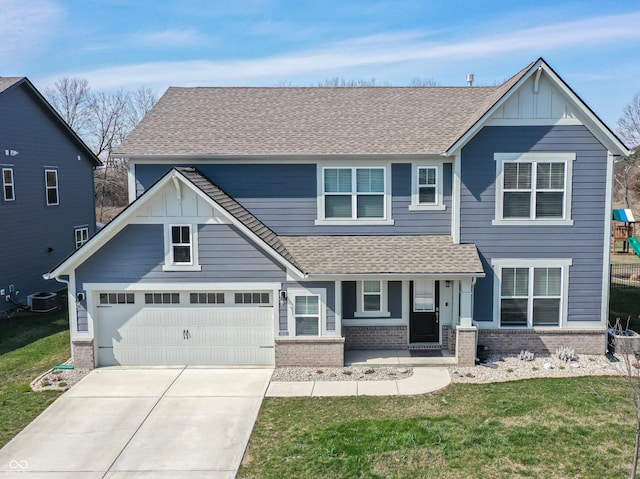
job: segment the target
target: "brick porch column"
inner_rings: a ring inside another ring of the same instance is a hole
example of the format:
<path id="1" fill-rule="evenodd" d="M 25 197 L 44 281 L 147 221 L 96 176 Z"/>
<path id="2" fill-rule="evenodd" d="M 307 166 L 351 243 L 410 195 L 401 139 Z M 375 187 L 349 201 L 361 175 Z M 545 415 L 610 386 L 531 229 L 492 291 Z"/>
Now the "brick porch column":
<path id="1" fill-rule="evenodd" d="M 474 326 L 464 327 L 466 326 L 456 326 L 456 357 L 458 366 L 463 367 L 475 366 L 476 350 L 476 342 L 477 328 Z"/>
<path id="2" fill-rule="evenodd" d="M 72 342 L 72 357 L 75 370 L 76 369 L 94 369 L 95 365 L 94 356 L 94 344 L 93 339 L 74 339 Z"/>

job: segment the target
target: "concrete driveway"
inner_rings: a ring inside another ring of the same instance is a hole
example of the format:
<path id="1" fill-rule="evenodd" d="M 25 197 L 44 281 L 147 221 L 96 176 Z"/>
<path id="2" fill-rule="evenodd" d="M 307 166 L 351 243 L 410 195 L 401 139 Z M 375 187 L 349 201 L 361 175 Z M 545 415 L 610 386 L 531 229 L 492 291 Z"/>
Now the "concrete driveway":
<path id="1" fill-rule="evenodd" d="M 272 373 L 271 369 L 166 368 L 143 369 L 106 368 L 93 371 L 55 402 L 0 451 L 0 478 L 10 477 L 66 478 L 234 478 L 239 466 Z"/>

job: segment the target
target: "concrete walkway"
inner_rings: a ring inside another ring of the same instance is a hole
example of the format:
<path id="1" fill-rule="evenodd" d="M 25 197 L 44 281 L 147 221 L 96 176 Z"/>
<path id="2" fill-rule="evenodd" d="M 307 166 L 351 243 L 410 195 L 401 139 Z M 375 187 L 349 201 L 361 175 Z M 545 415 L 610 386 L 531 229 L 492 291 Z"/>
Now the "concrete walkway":
<path id="1" fill-rule="evenodd" d="M 273 369 L 182 368 L 101 368 L 93 371 L 57 400 L 0 451 L 0 478 L 79 479 L 216 478 L 234 478 L 240 464 Z"/>
<path id="2" fill-rule="evenodd" d="M 271 382 L 266 393 L 266 397 L 300 397 L 309 396 L 316 397 L 339 396 L 355 396 L 412 395 L 430 393 L 446 387 L 451 381 L 447 368 L 441 367 L 415 367 L 411 377 L 399 380 L 377 381 L 332 381 L 280 382 Z"/>

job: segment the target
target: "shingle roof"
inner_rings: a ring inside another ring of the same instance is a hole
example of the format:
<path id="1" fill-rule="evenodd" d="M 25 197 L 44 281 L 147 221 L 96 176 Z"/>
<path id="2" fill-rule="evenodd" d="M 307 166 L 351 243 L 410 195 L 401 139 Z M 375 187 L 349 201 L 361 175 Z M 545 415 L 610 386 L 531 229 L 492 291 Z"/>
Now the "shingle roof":
<path id="1" fill-rule="evenodd" d="M 291 237 L 281 236 L 281 241 L 302 267 L 304 272 L 310 274 L 457 274 L 480 275 L 484 274 L 475 244 L 453 244 L 451 236 L 313 236 Z"/>
<path id="2" fill-rule="evenodd" d="M 4 91 L 15 84 L 24 79 L 24 77 L 0 77 L 0 93 Z"/>
<path id="3" fill-rule="evenodd" d="M 531 68 L 531 64 L 502 85 L 493 87 L 382 87 L 328 88 L 317 87 L 295 88 L 169 88 L 157 104 L 117 149 L 116 153 L 128 156 L 145 155 L 320 155 L 345 154 L 440 154 L 453 144 Z"/>
<path id="4" fill-rule="evenodd" d="M 296 261 L 287 250 L 282 243 L 277 235 L 235 200 L 226 193 L 195 168 L 189 167 L 174 167 L 178 171 L 204 193 L 212 199 L 220 206 L 237 219 L 246 227 L 256 235 L 269 246 L 293 265 L 300 268 Z"/>

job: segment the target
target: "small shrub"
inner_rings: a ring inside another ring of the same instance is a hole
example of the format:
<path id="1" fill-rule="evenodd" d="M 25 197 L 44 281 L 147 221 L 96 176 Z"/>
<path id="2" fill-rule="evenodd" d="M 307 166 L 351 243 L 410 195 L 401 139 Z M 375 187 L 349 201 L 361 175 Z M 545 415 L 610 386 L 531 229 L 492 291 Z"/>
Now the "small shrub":
<path id="1" fill-rule="evenodd" d="M 468 374 L 467 372 L 465 376 L 469 378 L 474 378 L 475 376 L 471 373 L 469 372 Z"/>
<path id="2" fill-rule="evenodd" d="M 534 371 L 538 371 L 539 369 L 539 367 L 535 366 L 533 366 L 532 369 Z"/>
<path id="3" fill-rule="evenodd" d="M 558 369 L 563 370 L 565 369 L 565 366 L 561 365 L 558 367 Z"/>
<path id="4" fill-rule="evenodd" d="M 513 373 L 514 371 L 514 369 L 513 368 L 509 368 L 505 371 L 507 371 L 507 373 Z"/>
<path id="5" fill-rule="evenodd" d="M 58 383 L 58 387 L 65 387 L 67 386 L 67 382 L 63 381 L 61 381 Z"/>
<path id="6" fill-rule="evenodd" d="M 568 362 L 573 361 L 577 359 L 575 352 L 573 348 L 566 346 L 564 346 L 557 349 L 556 353 L 559 359 L 565 362 Z"/>
<path id="7" fill-rule="evenodd" d="M 354 373 L 350 370 L 343 370 L 343 374 L 349 376 L 350 376 Z"/>
<path id="8" fill-rule="evenodd" d="M 535 356 L 534 353 L 527 350 L 521 350 L 521 351 L 518 356 L 519 359 L 523 361 L 533 361 Z"/>
<path id="9" fill-rule="evenodd" d="M 376 371 L 374 369 L 370 368 L 369 368 L 364 371 L 364 374 L 372 374 Z"/>
<path id="10" fill-rule="evenodd" d="M 319 374 L 323 374 L 325 372 L 321 369 L 319 369 L 315 371 L 317 372 L 315 373 Z"/>
<path id="11" fill-rule="evenodd" d="M 47 381 L 43 381 L 41 384 L 42 387 L 47 387 L 51 385 L 51 382 Z"/>

